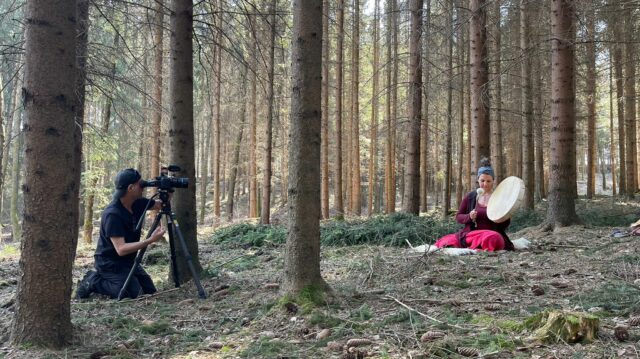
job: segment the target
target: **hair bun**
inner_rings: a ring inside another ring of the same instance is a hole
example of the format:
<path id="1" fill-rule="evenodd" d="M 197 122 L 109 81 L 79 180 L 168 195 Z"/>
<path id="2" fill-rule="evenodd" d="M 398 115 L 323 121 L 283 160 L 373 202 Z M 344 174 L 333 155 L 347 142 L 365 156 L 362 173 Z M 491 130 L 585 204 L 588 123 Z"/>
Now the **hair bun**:
<path id="1" fill-rule="evenodd" d="M 486 157 L 484 157 L 480 159 L 479 163 L 480 167 L 491 167 L 491 165 L 490 160 Z"/>

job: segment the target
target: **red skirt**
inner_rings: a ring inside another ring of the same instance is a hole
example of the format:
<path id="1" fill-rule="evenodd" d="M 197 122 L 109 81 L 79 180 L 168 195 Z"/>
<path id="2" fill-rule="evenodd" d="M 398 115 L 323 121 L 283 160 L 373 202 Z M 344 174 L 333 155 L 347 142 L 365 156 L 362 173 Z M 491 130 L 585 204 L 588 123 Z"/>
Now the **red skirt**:
<path id="1" fill-rule="evenodd" d="M 480 249 L 488 251 L 492 251 L 503 250 L 505 247 L 505 241 L 499 233 L 491 230 L 474 230 L 466 234 L 466 242 L 469 249 Z M 446 247 L 451 247 L 460 248 L 459 242 L 456 234 L 449 234 L 442 237 L 436 241 L 435 246 L 439 248 Z"/>

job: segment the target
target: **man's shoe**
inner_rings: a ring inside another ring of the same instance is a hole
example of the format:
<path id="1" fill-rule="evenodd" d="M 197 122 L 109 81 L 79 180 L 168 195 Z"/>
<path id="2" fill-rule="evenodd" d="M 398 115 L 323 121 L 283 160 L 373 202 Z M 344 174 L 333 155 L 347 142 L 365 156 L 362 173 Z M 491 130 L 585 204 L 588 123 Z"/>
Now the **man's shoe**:
<path id="1" fill-rule="evenodd" d="M 93 270 L 89 270 L 85 275 L 82 280 L 78 281 L 76 292 L 76 299 L 84 299 L 89 298 L 93 290 L 93 285 L 94 279 L 97 273 Z"/>

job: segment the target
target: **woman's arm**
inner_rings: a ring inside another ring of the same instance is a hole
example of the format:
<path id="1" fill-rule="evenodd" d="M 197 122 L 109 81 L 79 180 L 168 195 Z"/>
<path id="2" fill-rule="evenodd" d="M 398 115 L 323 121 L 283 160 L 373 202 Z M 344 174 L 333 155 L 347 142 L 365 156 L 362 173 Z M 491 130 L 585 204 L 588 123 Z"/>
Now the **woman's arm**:
<path id="1" fill-rule="evenodd" d="M 472 222 L 472 221 L 469 214 L 470 210 L 468 207 L 469 207 L 469 198 L 466 194 L 461 203 L 457 213 L 456 216 L 456 221 L 461 224 L 466 224 Z"/>

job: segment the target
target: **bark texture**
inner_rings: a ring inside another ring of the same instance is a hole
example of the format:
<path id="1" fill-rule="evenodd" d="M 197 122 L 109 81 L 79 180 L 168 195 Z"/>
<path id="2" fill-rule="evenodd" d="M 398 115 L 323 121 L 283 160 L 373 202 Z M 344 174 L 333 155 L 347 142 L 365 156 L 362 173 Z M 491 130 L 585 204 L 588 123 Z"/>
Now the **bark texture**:
<path id="1" fill-rule="evenodd" d="M 410 24 L 409 97 L 409 127 L 407 139 L 405 158 L 405 179 L 403 208 L 406 213 L 419 214 L 420 198 L 420 131 L 422 104 L 422 73 L 421 54 L 422 48 L 421 44 L 422 38 L 422 14 L 423 0 L 410 0 Z"/>
<path id="2" fill-rule="evenodd" d="M 472 123 L 471 134 L 471 176 L 476 178 L 476 173 L 480 159 L 484 157 L 490 158 L 490 136 L 488 82 L 487 48 L 486 19 L 486 10 L 487 4 L 486 0 L 471 0 L 470 4 L 471 8 L 470 39 L 470 56 L 471 60 L 470 67 L 470 86 Z"/>
<path id="3" fill-rule="evenodd" d="M 172 201 L 172 206 L 192 259 L 197 274 L 203 271 L 198 259 L 197 225 L 196 208 L 195 164 L 193 102 L 193 60 L 192 53 L 193 9 L 191 0 L 172 0 L 171 27 L 171 66 L 170 89 L 171 116 L 169 137 L 170 145 L 170 163 L 179 165 L 182 170 L 178 175 L 189 178 L 191 182 L 190 187 L 176 189 Z M 176 242 L 177 263 L 181 284 L 192 278 L 185 257 L 181 250 L 180 244 Z"/>
<path id="4" fill-rule="evenodd" d="M 325 288 L 326 285 L 320 274 L 320 177 L 321 91 L 322 7 L 322 0 L 295 0 L 293 4 L 292 82 L 290 128 L 289 167 L 288 207 L 289 219 L 289 231 L 285 251 L 284 288 L 290 292 L 298 292 L 308 287 Z"/>
<path id="5" fill-rule="evenodd" d="M 23 235 L 21 245 L 20 272 L 16 297 L 15 317 L 12 326 L 11 341 L 17 345 L 29 343 L 34 345 L 57 348 L 67 345 L 72 340 L 72 327 L 70 315 L 70 301 L 72 286 L 72 267 L 78 235 L 78 199 L 80 167 L 80 138 L 75 123 L 77 100 L 76 93 L 76 1 L 58 1 L 46 2 L 29 0 L 26 4 L 25 22 L 26 40 L 26 64 L 24 84 L 22 90 L 25 112 L 25 170 L 27 175 L 22 189 L 24 194 Z"/>
<path id="6" fill-rule="evenodd" d="M 575 78 L 574 61 L 575 25 L 574 21 L 575 11 L 574 0 L 552 0 L 551 5 L 552 37 L 552 64 L 551 141 L 549 196 L 549 204 L 546 223 L 547 227 L 566 226 L 577 223 L 578 219 L 575 209 L 576 153 L 575 134 L 576 130 L 575 109 Z"/>

